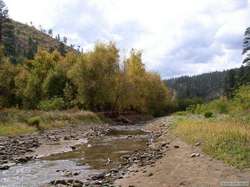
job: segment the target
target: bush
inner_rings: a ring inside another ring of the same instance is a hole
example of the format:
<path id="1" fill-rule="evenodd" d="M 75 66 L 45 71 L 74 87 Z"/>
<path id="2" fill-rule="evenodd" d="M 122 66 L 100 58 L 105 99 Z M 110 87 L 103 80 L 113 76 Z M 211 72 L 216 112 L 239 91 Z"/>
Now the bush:
<path id="1" fill-rule="evenodd" d="M 41 122 L 41 118 L 38 116 L 34 116 L 36 117 L 32 117 L 27 120 L 27 124 L 30 126 L 33 126 L 38 127 L 39 126 Z"/>
<path id="2" fill-rule="evenodd" d="M 65 108 L 65 104 L 63 98 L 53 98 L 55 99 L 41 101 L 39 104 L 38 108 L 45 111 L 57 110 L 61 110 Z"/>
<path id="3" fill-rule="evenodd" d="M 246 86 L 241 86 L 235 93 L 235 98 L 233 99 L 235 104 L 239 106 L 240 106 L 241 110 L 249 110 L 250 108 L 250 85 L 244 85 Z"/>
<path id="4" fill-rule="evenodd" d="M 213 117 L 213 113 L 211 112 L 206 112 L 204 115 L 205 118 L 209 118 Z"/>
<path id="5" fill-rule="evenodd" d="M 185 111 L 178 111 L 180 112 L 176 112 L 175 115 L 181 116 L 185 116 L 189 113 Z"/>
<path id="6" fill-rule="evenodd" d="M 199 104 L 193 107 L 189 108 L 189 111 L 196 114 L 205 114 L 207 112 L 211 112 L 216 113 L 225 114 L 229 113 L 231 104 L 232 103 L 224 98 L 219 98 L 221 99 L 217 99 L 205 104 Z"/>

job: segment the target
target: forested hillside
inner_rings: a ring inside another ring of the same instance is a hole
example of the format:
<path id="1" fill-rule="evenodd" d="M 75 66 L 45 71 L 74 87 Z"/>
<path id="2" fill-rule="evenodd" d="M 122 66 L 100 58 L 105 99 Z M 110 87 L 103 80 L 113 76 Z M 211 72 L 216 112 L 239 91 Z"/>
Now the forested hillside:
<path id="1" fill-rule="evenodd" d="M 238 89 L 242 85 L 250 83 L 250 66 L 242 66 L 242 67 L 221 72 L 217 72 L 207 73 L 199 75 L 193 76 L 185 76 L 177 78 L 170 79 L 165 81 L 167 85 L 172 91 L 177 99 L 200 99 L 204 101 L 208 101 L 223 96 L 232 97 L 234 90 Z"/>
<path id="2" fill-rule="evenodd" d="M 8 10 L 6 6 L 3 1 L 0 1 L 0 42 L 3 47 L 4 45 L 4 54 L 9 57 L 12 63 L 20 63 L 27 59 L 32 59 L 36 53 L 39 47 L 52 52 L 56 49 L 64 56 L 66 52 L 74 50 L 73 45 L 67 46 L 67 37 L 62 37 L 58 34 L 54 36 L 53 34 L 53 30 L 51 29 L 47 31 L 41 27 L 39 30 L 32 25 L 28 25 L 20 23 L 11 19 L 8 15 Z"/>
<path id="3" fill-rule="evenodd" d="M 68 51 L 75 50 L 71 47 L 67 46 L 67 39 L 68 38 L 64 37 L 61 39 L 60 35 L 57 35 L 54 39 L 53 36 L 53 31 L 51 30 L 47 31 L 43 29 L 39 30 L 33 26 L 31 26 L 17 22 L 13 20 L 11 20 L 11 25 L 12 23 L 15 31 L 16 41 L 16 47 L 17 53 L 24 56 L 28 58 L 33 58 L 34 54 L 37 52 L 37 48 L 40 47 L 47 50 L 52 51 L 56 49 L 62 54 L 64 54 Z"/>
<path id="4" fill-rule="evenodd" d="M 194 76 L 185 76 L 177 78 L 170 79 L 166 81 L 166 84 L 174 91 L 175 97 L 179 99 L 196 98 L 200 98 L 205 100 L 209 100 L 213 99 L 222 95 L 224 91 L 223 87 L 224 89 L 225 80 L 227 72 L 223 72 L 218 72 L 208 73 L 200 75 Z"/>

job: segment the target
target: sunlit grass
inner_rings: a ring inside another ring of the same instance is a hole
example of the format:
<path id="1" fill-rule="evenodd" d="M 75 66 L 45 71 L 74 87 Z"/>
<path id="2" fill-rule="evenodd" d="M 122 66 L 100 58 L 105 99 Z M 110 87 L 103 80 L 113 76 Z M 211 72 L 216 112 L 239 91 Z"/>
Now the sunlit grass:
<path id="1" fill-rule="evenodd" d="M 62 128 L 68 126 L 76 125 L 93 124 L 102 123 L 103 120 L 102 117 L 92 112 L 86 111 L 75 110 L 61 111 L 53 111 L 49 112 L 41 111 L 29 111 L 13 109 L 5 109 L 0 111 L 0 136 L 12 136 L 32 133 L 44 129 L 42 130 L 57 128 Z M 34 118 L 38 118 L 39 124 L 39 129 L 34 125 L 30 123 Z"/>
<path id="2" fill-rule="evenodd" d="M 30 133 L 32 133 L 36 131 L 36 128 L 28 126 L 27 124 L 19 123 L 13 123 L 9 124 L 0 124 L 0 136 L 12 136 L 25 134 Z"/>
<path id="3" fill-rule="evenodd" d="M 174 130 L 176 134 L 188 142 L 192 144 L 198 142 L 202 142 L 201 146 L 204 152 L 218 159 L 224 160 L 227 164 L 233 165 L 240 168 L 250 168 L 250 124 L 234 119 L 229 119 L 231 118 L 217 120 L 215 119 L 210 120 L 202 118 L 193 118 L 184 117 L 184 118 L 177 120 Z"/>

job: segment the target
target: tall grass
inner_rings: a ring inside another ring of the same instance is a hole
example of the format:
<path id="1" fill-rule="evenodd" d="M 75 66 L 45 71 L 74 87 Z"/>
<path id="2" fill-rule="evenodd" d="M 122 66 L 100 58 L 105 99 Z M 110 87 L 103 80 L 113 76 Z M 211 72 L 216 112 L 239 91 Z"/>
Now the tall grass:
<path id="1" fill-rule="evenodd" d="M 9 136 L 22 135 L 24 134 L 36 132 L 36 128 L 23 123 L 18 123 L 8 124 L 0 123 L 0 136 Z"/>
<path id="2" fill-rule="evenodd" d="M 236 119 L 231 118 L 221 119 L 197 119 L 199 118 L 194 119 L 186 117 L 183 117 L 177 121 L 175 126 L 174 131 L 177 135 L 181 137 L 189 143 L 202 142 L 202 148 L 204 152 L 218 159 L 223 160 L 231 165 L 241 168 L 250 168 L 250 123 L 245 123 Z"/>
<path id="3" fill-rule="evenodd" d="M 0 136 L 11 136 L 30 133 L 37 131 L 41 129 L 48 129 L 65 127 L 71 125 L 89 124 L 98 123 L 102 123 L 102 118 L 93 112 L 76 110 L 60 111 L 53 111 L 49 112 L 41 111 L 29 111 L 14 109 L 5 109 L 0 111 Z M 32 126 L 30 122 L 35 118 L 39 118 L 39 125 L 40 129 L 35 128 L 35 126 Z"/>

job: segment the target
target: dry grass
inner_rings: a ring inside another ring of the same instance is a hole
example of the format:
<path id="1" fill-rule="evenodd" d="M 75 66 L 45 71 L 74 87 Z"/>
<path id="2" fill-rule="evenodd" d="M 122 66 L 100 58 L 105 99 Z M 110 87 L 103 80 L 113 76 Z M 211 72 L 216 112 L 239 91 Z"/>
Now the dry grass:
<path id="1" fill-rule="evenodd" d="M 212 156 L 218 159 L 224 160 L 225 162 L 240 168 L 250 168 L 250 123 L 244 123 L 241 121 L 233 119 L 222 119 L 218 120 L 214 119 L 213 120 L 194 118 L 183 117 L 177 120 L 174 130 L 174 132 L 188 142 L 193 144 L 197 142 L 202 142 L 202 147 L 203 151 Z"/>
<path id="2" fill-rule="evenodd" d="M 43 129 L 62 128 L 66 126 L 72 125 L 76 125 L 93 124 L 102 123 L 102 119 L 96 114 L 92 112 L 86 111 L 75 110 L 61 111 L 53 111 L 49 112 L 39 111 L 29 111 L 13 109 L 5 109 L 0 111 L 0 136 L 12 136 L 31 133 L 40 130 L 35 127 L 29 124 L 30 119 L 34 118 L 39 118 L 39 126 Z"/>
<path id="3" fill-rule="evenodd" d="M 15 123 L 11 124 L 0 124 L 0 136 L 12 136 L 25 134 L 30 133 L 32 133 L 36 131 L 36 128 L 28 126 L 27 124 L 19 123 Z"/>

